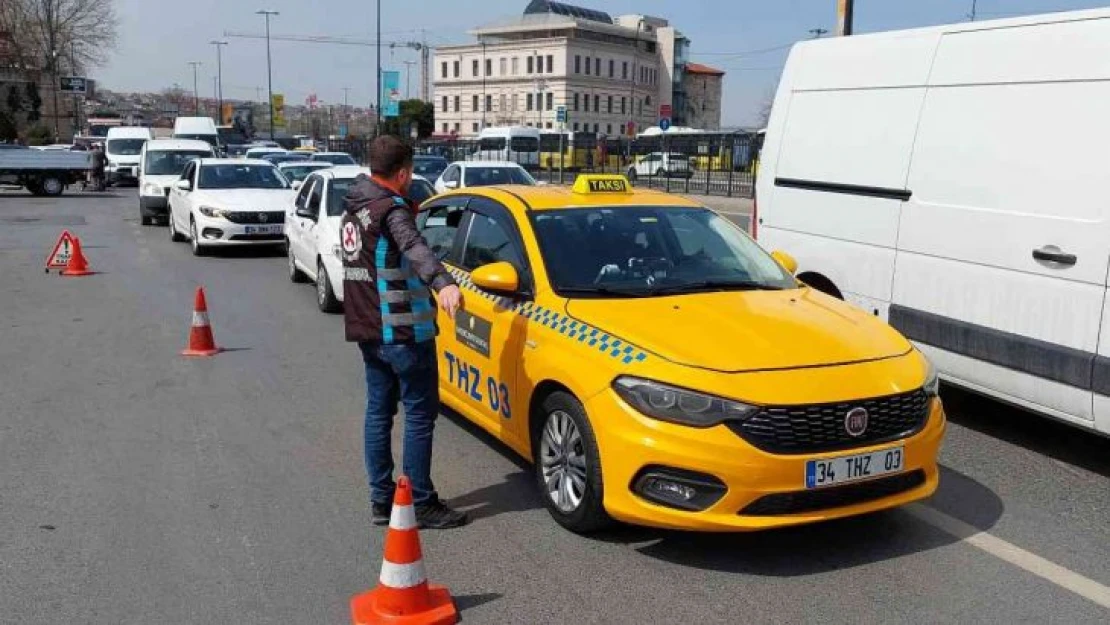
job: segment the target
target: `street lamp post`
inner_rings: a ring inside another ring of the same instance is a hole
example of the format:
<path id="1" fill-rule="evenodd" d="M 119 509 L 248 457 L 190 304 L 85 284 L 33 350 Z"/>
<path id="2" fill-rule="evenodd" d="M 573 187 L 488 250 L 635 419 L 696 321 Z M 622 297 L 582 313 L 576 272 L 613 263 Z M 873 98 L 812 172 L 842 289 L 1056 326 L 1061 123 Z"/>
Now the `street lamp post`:
<path id="1" fill-rule="evenodd" d="M 229 43 L 226 41 L 214 40 L 209 42 L 216 47 L 217 55 L 217 81 L 218 83 L 216 96 L 218 101 L 218 117 L 222 125 L 224 123 L 223 114 L 222 78 L 222 47 Z"/>
<path id="2" fill-rule="evenodd" d="M 482 52 L 482 97 L 481 108 L 482 112 L 481 119 L 481 128 L 486 128 L 486 115 L 487 109 L 486 105 L 487 99 L 487 81 L 486 62 L 487 64 L 486 49 L 487 43 L 481 40 Z"/>
<path id="3" fill-rule="evenodd" d="M 199 100 L 198 77 L 198 67 L 202 65 L 202 63 L 197 61 L 194 61 L 187 63 L 192 66 L 194 77 L 194 115 L 199 117 Z"/>
<path id="4" fill-rule="evenodd" d="M 267 67 L 268 81 L 269 115 L 270 141 L 274 141 L 274 113 L 272 83 L 272 65 L 270 39 L 270 17 L 279 15 L 279 11 L 267 10 L 264 9 L 256 11 L 256 14 L 263 15 L 265 19 L 266 29 Z"/>
<path id="5" fill-rule="evenodd" d="M 376 5 L 376 40 L 377 44 L 376 51 L 376 89 L 377 93 L 376 98 L 377 105 L 375 111 L 376 117 L 374 135 L 380 134 L 382 115 L 381 109 L 382 105 L 382 80 L 381 57 L 381 0 L 377 0 Z"/>

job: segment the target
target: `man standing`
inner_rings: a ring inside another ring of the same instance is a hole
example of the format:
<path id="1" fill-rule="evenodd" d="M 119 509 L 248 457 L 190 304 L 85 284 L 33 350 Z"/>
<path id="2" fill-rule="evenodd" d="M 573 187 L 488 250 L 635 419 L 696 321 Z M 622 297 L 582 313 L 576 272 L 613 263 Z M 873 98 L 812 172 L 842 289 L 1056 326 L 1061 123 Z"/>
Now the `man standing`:
<path id="1" fill-rule="evenodd" d="M 91 156 L 92 166 L 91 174 L 94 187 L 97 191 L 104 191 L 106 187 L 105 171 L 107 163 L 107 158 L 101 143 L 96 143 Z"/>
<path id="2" fill-rule="evenodd" d="M 466 524 L 467 516 L 446 506 L 438 497 L 431 479 L 432 434 L 439 409 L 435 306 L 429 287 L 437 292 L 440 307 L 453 316 L 463 303 L 458 286 L 418 231 L 415 222 L 416 208 L 405 197 L 413 176 L 413 149 L 393 136 L 381 136 L 370 147 L 371 178 L 360 176 L 349 192 L 341 229 L 341 243 L 344 259 L 344 291 L 346 339 L 359 344 L 365 365 L 368 398 L 365 421 L 365 453 L 370 485 L 372 518 L 374 525 L 388 524 L 395 487 L 390 436 L 398 397 L 405 408 L 403 472 L 411 479 L 417 522 L 421 528 L 449 528 Z"/>

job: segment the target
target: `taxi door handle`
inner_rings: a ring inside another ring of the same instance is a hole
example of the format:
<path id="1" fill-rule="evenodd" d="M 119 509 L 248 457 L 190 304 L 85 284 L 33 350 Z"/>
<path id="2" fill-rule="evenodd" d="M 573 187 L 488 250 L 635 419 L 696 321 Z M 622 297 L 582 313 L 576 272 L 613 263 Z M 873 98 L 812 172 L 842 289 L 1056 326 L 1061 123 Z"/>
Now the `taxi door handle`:
<path id="1" fill-rule="evenodd" d="M 1032 256 L 1035 260 L 1051 262 L 1071 266 L 1077 263 L 1077 255 L 1064 252 L 1054 245 L 1047 245 L 1032 251 Z"/>

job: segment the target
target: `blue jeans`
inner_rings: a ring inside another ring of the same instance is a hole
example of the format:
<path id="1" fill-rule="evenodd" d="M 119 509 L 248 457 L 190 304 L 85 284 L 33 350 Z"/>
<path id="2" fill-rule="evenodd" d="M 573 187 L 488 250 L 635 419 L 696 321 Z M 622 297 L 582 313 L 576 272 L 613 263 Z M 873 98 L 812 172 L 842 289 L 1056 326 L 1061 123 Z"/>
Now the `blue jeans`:
<path id="1" fill-rule="evenodd" d="M 403 447 L 403 472 L 411 480 L 414 505 L 438 499 L 431 477 L 431 465 L 434 426 L 439 410 L 438 379 L 438 362 L 435 344 L 433 340 L 414 344 L 381 345 L 370 343 L 359 343 L 365 365 L 367 388 L 367 404 L 365 422 L 365 454 L 372 503 L 392 504 L 395 488 L 391 436 L 394 415 L 399 398 L 405 410 L 405 424 Z"/>

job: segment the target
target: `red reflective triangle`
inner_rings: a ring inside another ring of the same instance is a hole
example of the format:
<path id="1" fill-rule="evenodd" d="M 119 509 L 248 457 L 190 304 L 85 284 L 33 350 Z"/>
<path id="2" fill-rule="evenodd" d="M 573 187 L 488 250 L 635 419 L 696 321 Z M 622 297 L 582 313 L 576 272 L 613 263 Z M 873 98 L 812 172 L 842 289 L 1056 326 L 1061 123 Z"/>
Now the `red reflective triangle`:
<path id="1" fill-rule="evenodd" d="M 59 269 L 64 269 L 68 263 L 73 250 L 74 237 L 66 229 L 59 237 L 51 253 L 48 257 L 46 263 L 46 269 L 56 268 Z"/>

